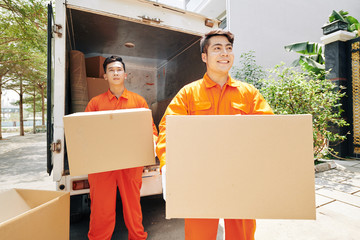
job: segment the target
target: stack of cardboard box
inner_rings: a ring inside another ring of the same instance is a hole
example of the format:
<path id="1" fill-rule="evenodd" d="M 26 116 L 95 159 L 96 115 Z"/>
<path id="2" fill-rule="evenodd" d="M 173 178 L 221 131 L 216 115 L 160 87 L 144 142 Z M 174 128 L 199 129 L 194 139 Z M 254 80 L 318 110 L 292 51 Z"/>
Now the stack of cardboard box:
<path id="1" fill-rule="evenodd" d="M 104 73 L 103 64 L 105 57 L 100 56 L 96 56 L 94 57 L 90 57 L 85 59 L 87 80 L 88 90 L 88 96 L 89 100 L 95 96 L 96 96 L 107 91 L 109 86 L 108 85 L 107 81 L 105 81 L 103 77 Z"/>

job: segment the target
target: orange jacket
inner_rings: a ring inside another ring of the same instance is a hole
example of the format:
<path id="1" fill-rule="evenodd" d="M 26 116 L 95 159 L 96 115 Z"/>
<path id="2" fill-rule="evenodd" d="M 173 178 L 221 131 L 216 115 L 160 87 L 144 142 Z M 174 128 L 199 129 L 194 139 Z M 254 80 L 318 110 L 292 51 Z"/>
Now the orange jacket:
<path id="1" fill-rule="evenodd" d="M 156 149 L 157 155 L 160 160 L 160 170 L 166 163 L 166 115 L 232 115 L 239 114 L 244 115 L 267 114 L 273 114 L 272 110 L 268 104 L 256 88 L 249 84 L 235 80 L 229 76 L 227 81 L 222 88 L 205 74 L 203 78 L 193 82 L 183 87 L 172 100 L 167 108 L 159 125 L 160 132 Z"/>
<path id="2" fill-rule="evenodd" d="M 85 110 L 87 112 L 94 111 L 98 111 L 115 110 L 120 109 L 143 108 L 149 108 L 147 104 L 145 99 L 141 96 L 133 92 L 129 91 L 125 88 L 123 93 L 118 99 L 112 94 L 110 90 L 104 93 L 99 95 L 92 98 L 88 104 Z M 155 124 L 153 122 L 153 132 L 154 138 L 156 141 L 157 131 Z"/>

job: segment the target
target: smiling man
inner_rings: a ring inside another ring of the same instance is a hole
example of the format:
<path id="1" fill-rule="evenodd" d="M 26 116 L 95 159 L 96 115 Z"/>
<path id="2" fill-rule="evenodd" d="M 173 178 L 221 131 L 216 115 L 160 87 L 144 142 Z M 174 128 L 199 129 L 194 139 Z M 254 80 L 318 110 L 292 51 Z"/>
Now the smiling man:
<path id="1" fill-rule="evenodd" d="M 144 230 L 142 223 L 142 214 L 140 202 L 140 191 L 142 183 L 142 177 L 143 167 L 132 168 L 113 171 L 99 173 L 89 174 L 88 178 L 90 186 L 91 212 L 88 236 L 90 240 L 110 240 L 115 226 L 116 210 L 116 196 L 118 187 L 121 197 L 125 224 L 128 230 L 128 240 L 142 240 L 147 238 L 147 234 Z M 104 68 L 104 79 L 108 81 L 109 87 L 108 91 L 91 99 L 85 111 L 99 111 L 136 108 L 149 108 L 144 98 L 137 94 L 127 90 L 124 84 L 127 75 L 125 71 L 125 65 L 121 57 L 112 56 L 105 59 L 103 66 Z M 155 125 L 153 123 L 153 129 L 154 139 L 156 138 L 157 132 Z M 120 132 L 119 138 L 123 137 Z M 97 128 L 102 126 L 93 126 Z"/>
<path id="2" fill-rule="evenodd" d="M 232 66 L 234 58 L 233 49 L 234 36 L 231 32 L 218 29 L 210 32 L 204 35 L 200 42 L 201 54 L 202 60 L 206 65 L 207 71 L 202 79 L 193 82 L 183 87 L 174 98 L 169 105 L 159 125 L 160 132 L 157 147 L 157 155 L 160 160 L 160 165 L 163 176 L 163 185 L 165 185 L 166 163 L 166 115 L 231 115 L 240 114 L 244 115 L 249 114 L 273 114 L 272 110 L 256 88 L 251 85 L 232 79 L 229 75 L 229 71 Z M 185 240 L 216 240 L 219 219 L 185 219 Z M 249 219 L 225 219 L 225 236 L 226 240 L 253 240 L 256 228 L 256 224 L 255 220 Z M 226 164 L 225 158 L 221 164 Z"/>

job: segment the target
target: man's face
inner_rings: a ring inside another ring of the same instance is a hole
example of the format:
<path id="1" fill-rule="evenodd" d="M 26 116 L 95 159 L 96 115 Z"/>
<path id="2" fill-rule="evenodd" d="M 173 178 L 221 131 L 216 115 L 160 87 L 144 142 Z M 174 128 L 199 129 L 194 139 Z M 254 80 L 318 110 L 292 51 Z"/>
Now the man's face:
<path id="1" fill-rule="evenodd" d="M 124 84 L 124 81 L 127 75 L 124 70 L 123 66 L 121 62 L 116 61 L 107 65 L 106 69 L 106 73 L 104 75 L 104 79 L 108 81 L 109 83 L 109 85 L 120 85 Z"/>
<path id="2" fill-rule="evenodd" d="M 209 45 L 207 51 L 207 53 L 202 53 L 202 60 L 206 63 L 208 72 L 215 72 L 219 73 L 228 74 L 229 71 L 233 64 L 234 56 L 232 49 L 232 45 L 225 36 L 224 36 L 218 35 L 220 36 L 214 36 L 209 39 Z"/>

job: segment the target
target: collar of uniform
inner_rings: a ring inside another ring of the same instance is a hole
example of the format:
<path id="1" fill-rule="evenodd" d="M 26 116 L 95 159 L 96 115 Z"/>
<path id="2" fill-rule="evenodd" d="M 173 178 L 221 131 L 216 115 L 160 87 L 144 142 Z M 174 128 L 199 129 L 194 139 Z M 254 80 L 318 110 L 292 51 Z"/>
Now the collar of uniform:
<path id="1" fill-rule="evenodd" d="M 114 95 L 113 94 L 110 90 L 111 89 L 108 89 L 107 94 L 107 95 L 110 101 L 111 100 L 114 98 L 116 99 L 116 96 Z M 128 91 L 125 87 L 124 90 L 121 96 L 119 97 L 122 98 L 128 99 Z"/>
<path id="2" fill-rule="evenodd" d="M 124 90 L 121 96 L 119 97 L 123 98 L 128 99 L 128 91 L 125 87 Z"/>
<path id="3" fill-rule="evenodd" d="M 213 87 L 218 84 L 217 83 L 210 79 L 210 78 L 206 72 L 203 78 L 205 83 L 205 85 L 208 89 L 209 88 Z M 226 83 L 224 84 L 232 87 L 236 87 L 240 86 L 240 85 L 239 81 L 234 80 L 229 74 L 228 77 L 228 78 Z"/>
<path id="4" fill-rule="evenodd" d="M 217 84 L 217 83 L 210 79 L 210 78 L 206 72 L 204 76 L 205 77 L 203 77 L 206 88 L 210 88 L 216 86 Z"/>
<path id="5" fill-rule="evenodd" d="M 235 80 L 231 77 L 230 76 L 229 74 L 228 80 L 226 84 L 230 86 L 231 87 L 239 87 L 241 85 L 240 81 Z"/>

